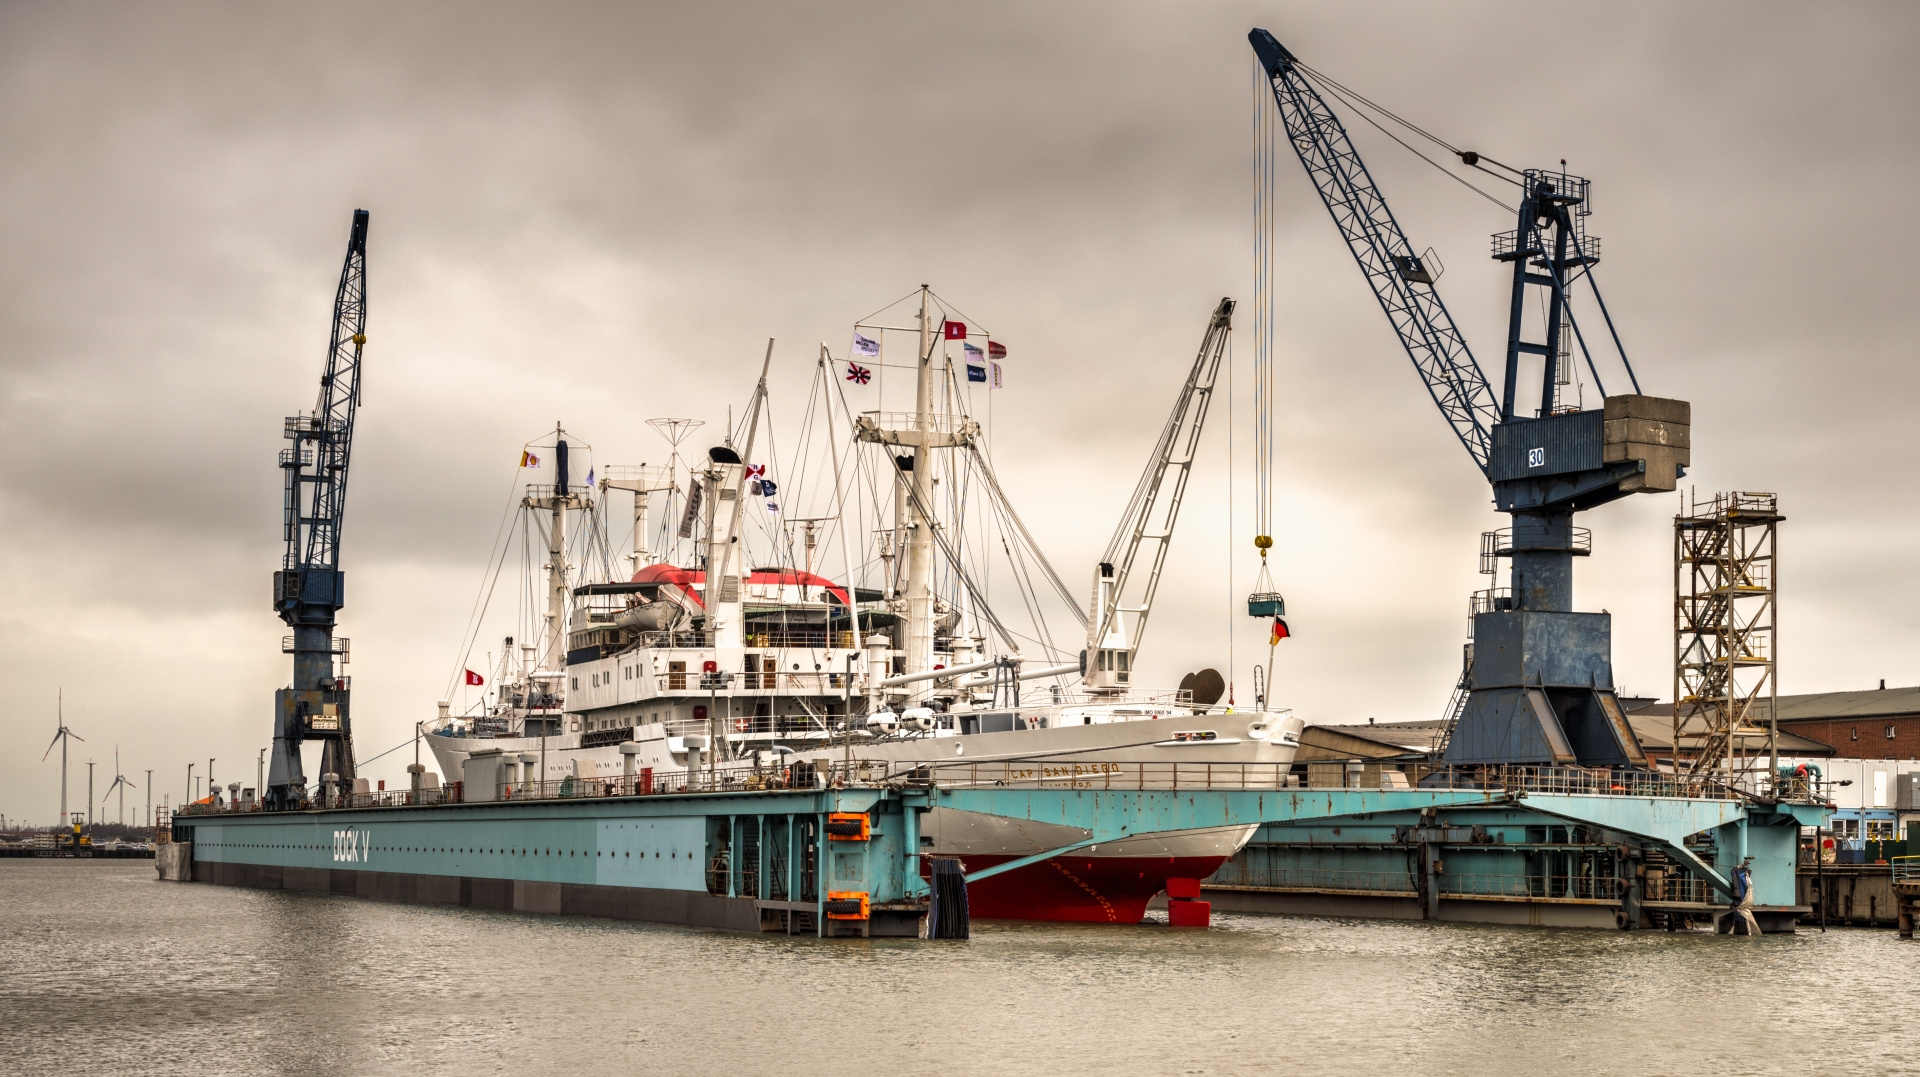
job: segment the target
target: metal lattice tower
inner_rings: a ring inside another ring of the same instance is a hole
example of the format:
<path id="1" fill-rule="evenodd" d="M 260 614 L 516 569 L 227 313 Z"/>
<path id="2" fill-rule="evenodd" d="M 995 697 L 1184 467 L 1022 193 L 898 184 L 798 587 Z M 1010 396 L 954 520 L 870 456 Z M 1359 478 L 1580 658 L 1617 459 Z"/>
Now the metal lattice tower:
<path id="1" fill-rule="evenodd" d="M 1775 493 L 1730 492 L 1687 507 L 1675 519 L 1675 676 L 1673 721 L 1676 770 L 1738 783 L 1753 769 L 1762 748 L 1769 759 L 1768 776 L 1777 770 L 1776 680 L 1776 538 L 1780 516 Z"/>

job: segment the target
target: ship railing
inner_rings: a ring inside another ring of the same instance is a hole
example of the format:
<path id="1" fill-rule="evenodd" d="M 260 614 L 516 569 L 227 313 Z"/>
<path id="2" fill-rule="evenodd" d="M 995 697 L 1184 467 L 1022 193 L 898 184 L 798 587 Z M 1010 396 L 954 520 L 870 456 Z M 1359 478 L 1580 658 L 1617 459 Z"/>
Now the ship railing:
<path id="1" fill-rule="evenodd" d="M 656 631 L 639 633 L 638 637 L 645 646 L 655 649 L 711 649 L 714 645 L 714 637 L 712 633 L 692 632 Z"/>
<path id="2" fill-rule="evenodd" d="M 1435 768 L 1419 781 L 1420 788 L 1497 790 L 1513 793 L 1592 796 L 1620 796 L 1724 800 L 1746 799 L 1746 794 L 1726 783 L 1711 779 L 1660 772 L 1605 768 L 1504 765 L 1452 765 Z"/>
<path id="3" fill-rule="evenodd" d="M 786 691 L 818 696 L 829 690 L 840 691 L 844 689 L 844 679 L 840 673 L 827 671 L 789 671 L 748 672 L 735 674 L 734 686 L 744 691 Z"/>
<path id="4" fill-rule="evenodd" d="M 441 788 L 385 790 L 377 790 L 366 793 L 336 793 L 330 796 L 320 792 L 286 810 L 340 809 L 349 808 L 385 808 L 462 803 L 462 783 L 456 782 Z M 190 804 L 173 808 L 168 819 L 157 825 L 170 826 L 172 818 L 199 817 L 222 815 L 256 814 L 274 810 L 257 800 L 243 800 L 218 804 Z"/>
<path id="5" fill-rule="evenodd" d="M 1257 790 L 1300 788 L 1304 783 L 1288 763 L 1124 762 L 1077 761 L 1072 759 L 1043 758 L 975 763 L 952 762 L 906 767 L 895 764 L 891 770 L 876 777 L 856 759 L 850 771 L 842 764 L 834 764 L 834 775 L 855 782 L 893 781 L 926 782 L 945 787 L 990 786 L 1029 786 L 1076 789 Z"/>
<path id="6" fill-rule="evenodd" d="M 772 649 L 789 648 L 818 650 L 827 649 L 852 649 L 854 645 L 854 634 L 850 631 L 758 631 L 750 629 L 743 633 L 743 645 L 747 648 Z"/>
<path id="7" fill-rule="evenodd" d="M 1169 690 L 1133 688 L 1112 690 L 1089 690 L 1077 688 L 1063 693 L 1059 703 L 1046 703 L 1038 705 L 1038 709 L 1046 710 L 1143 706 L 1148 707 L 1176 707 L 1208 713 L 1228 713 L 1232 708 L 1224 704 L 1194 704 L 1190 690 L 1178 689 Z M 1044 688 L 1031 690 L 1028 694 L 1050 697 L 1052 692 Z"/>
<path id="8" fill-rule="evenodd" d="M 1410 897 L 1416 893 L 1412 878 L 1405 870 L 1324 869 L 1249 865 L 1229 860 L 1204 885 L 1226 888 L 1245 888 L 1283 890 L 1306 890 L 1322 892 L 1350 892 Z"/>
<path id="9" fill-rule="evenodd" d="M 732 733 L 746 735 L 784 735 L 808 733 L 821 733 L 838 727 L 844 716 L 839 714 L 810 715 L 806 714 L 783 714 L 779 715 L 736 716 L 726 728 Z M 705 723 L 695 723 L 699 727 L 689 731 L 697 733 L 705 731 Z"/>
<path id="10" fill-rule="evenodd" d="M 1549 899 L 1618 902 L 1624 894 L 1627 880 L 1609 875 L 1521 874 L 1476 873 L 1444 874 L 1436 876 L 1441 895 L 1505 899 Z"/>
<path id="11" fill-rule="evenodd" d="M 1695 877 L 1649 872 L 1643 883 L 1641 901 L 1646 902 L 1667 902 L 1697 904 L 1724 903 L 1709 880 Z"/>
<path id="12" fill-rule="evenodd" d="M 1073 788 L 1196 789 L 1227 790 L 1301 787 L 1306 783 L 1285 763 L 1215 762 L 1093 762 L 1059 758 L 981 762 L 949 761 L 916 765 L 894 764 L 876 777 L 871 775 L 878 764 L 855 760 L 848 781 L 922 781 L 942 785 L 1058 784 Z M 1511 766 L 1439 767 L 1417 780 L 1420 790 L 1473 790 L 1501 796 L 1530 793 L 1558 795 L 1651 797 L 1740 800 L 1742 793 L 1719 782 L 1657 773 L 1599 768 Z"/>
<path id="13" fill-rule="evenodd" d="M 1420 894 L 1418 873 L 1405 870 L 1329 869 L 1245 863 L 1237 859 L 1222 866 L 1205 884 L 1209 887 L 1411 897 Z M 1569 900 L 1616 904 L 1624 897 L 1630 881 L 1614 875 L 1442 873 L 1435 876 L 1441 897 L 1504 900 Z M 1711 884 L 1699 878 L 1647 878 L 1641 900 L 1659 903 L 1709 905 L 1719 903 Z"/>
<path id="14" fill-rule="evenodd" d="M 1236 791 L 1302 788 L 1308 785 L 1289 763 L 1213 762 L 1107 762 L 1058 757 L 967 762 L 911 763 L 873 759 L 834 759 L 829 756 L 774 765 L 755 765 L 733 761 L 692 771 L 639 768 L 635 773 L 501 784 L 487 800 L 546 800 L 724 792 L 793 791 L 864 786 L 1025 787 L 1075 789 Z M 1714 782 L 1641 772 L 1577 768 L 1491 766 L 1439 768 L 1417 781 L 1418 790 L 1478 790 L 1497 800 L 1527 793 L 1590 796 L 1675 797 L 1695 799 L 1739 799 L 1740 793 Z M 484 799 L 456 782 L 442 789 L 373 791 L 312 798 L 305 807 L 348 808 L 400 807 L 467 802 Z M 263 811 L 255 801 L 236 804 L 183 806 L 175 814 L 186 817 Z"/>
<path id="15" fill-rule="evenodd" d="M 506 737 L 514 735 L 511 720 L 505 716 L 479 715 L 471 719 L 471 735 L 477 737 Z"/>
<path id="16" fill-rule="evenodd" d="M 503 784 L 498 800 L 558 800 L 722 792 L 729 793 L 823 788 L 826 783 L 813 768 L 805 764 L 776 767 L 755 767 L 732 764 L 690 772 L 677 770 L 655 773 L 652 768 L 638 768 L 637 773 Z"/>

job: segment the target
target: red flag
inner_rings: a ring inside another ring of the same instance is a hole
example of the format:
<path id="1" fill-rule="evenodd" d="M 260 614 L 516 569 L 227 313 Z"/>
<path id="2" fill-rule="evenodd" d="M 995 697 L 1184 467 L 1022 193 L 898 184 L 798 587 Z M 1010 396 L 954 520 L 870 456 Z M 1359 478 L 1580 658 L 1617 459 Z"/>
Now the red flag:
<path id="1" fill-rule="evenodd" d="M 465 670 L 465 683 L 470 686 L 479 686 L 484 684 L 484 678 L 479 674 L 471 670 Z"/>
<path id="2" fill-rule="evenodd" d="M 948 340 L 963 340 L 968 338 L 966 323 L 956 321 L 944 321 L 944 337 Z"/>
<path id="3" fill-rule="evenodd" d="M 1003 344 L 989 340 L 988 345 L 988 357 L 991 359 L 1002 359 L 1006 357 L 1006 348 Z"/>

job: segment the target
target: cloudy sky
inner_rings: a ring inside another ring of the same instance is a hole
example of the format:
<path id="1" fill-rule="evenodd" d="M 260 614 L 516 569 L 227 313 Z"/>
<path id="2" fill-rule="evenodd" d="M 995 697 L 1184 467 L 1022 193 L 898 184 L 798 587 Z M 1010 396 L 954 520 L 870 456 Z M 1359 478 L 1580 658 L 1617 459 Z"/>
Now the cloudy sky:
<path id="1" fill-rule="evenodd" d="M 524 5 L 94 6 L 0 6 L 0 423 L 0 672 L 0 814 L 51 822 L 60 775 L 41 755 L 55 728 L 56 693 L 104 791 L 117 745 L 127 775 L 179 800 L 189 761 L 250 784 L 286 667 L 267 588 L 278 554 L 280 420 L 311 402 L 350 211 L 372 211 L 367 381 L 344 538 L 360 755 L 399 745 L 445 690 L 521 445 L 561 418 L 609 463 L 660 459 L 650 416 L 721 417 L 744 399 L 770 336 L 775 404 L 798 414 L 821 340 L 843 349 L 851 321 L 928 281 L 1009 343 L 1009 387 L 995 396 L 994 441 L 1004 481 L 1071 587 L 1086 580 L 1219 296 L 1249 297 L 1252 273 L 1250 25 L 1266 25 L 1307 62 L 1449 139 L 1511 163 L 1557 162 L 1593 178 L 1609 301 L 1648 392 L 1693 401 L 1696 488 L 1778 491 L 1784 501 L 1782 687 L 1791 692 L 1917 683 L 1913 404 L 1915 200 L 1918 19 L 1904 6 L 1413 4 Z M 1277 574 L 1297 631 L 1278 660 L 1276 699 L 1321 722 L 1437 716 L 1456 670 L 1480 531 L 1499 525 L 1483 482 L 1433 409 L 1301 171 L 1283 158 L 1279 188 Z M 1143 662 L 1152 681 L 1220 665 L 1244 695 L 1260 627 L 1231 608 L 1253 573 L 1246 464 L 1248 335 L 1237 349 L 1238 522 L 1227 527 L 1226 417 L 1217 415 Z M 1671 495 L 1638 497 L 1587 515 L 1596 554 L 1577 568 L 1577 606 L 1614 613 L 1618 683 L 1651 696 L 1670 693 Z M 1414 243 L 1446 258 L 1442 292 L 1490 371 L 1504 335 L 1505 283 L 1484 252 L 1503 214 L 1357 123 L 1356 138 Z M 372 777 L 400 778 L 405 750 L 371 765 Z"/>

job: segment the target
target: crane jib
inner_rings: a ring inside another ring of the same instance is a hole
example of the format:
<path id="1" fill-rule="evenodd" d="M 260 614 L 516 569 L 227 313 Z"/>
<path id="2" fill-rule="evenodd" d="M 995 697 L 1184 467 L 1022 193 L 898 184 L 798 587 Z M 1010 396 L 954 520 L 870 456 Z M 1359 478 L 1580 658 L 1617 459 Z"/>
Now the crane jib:
<path id="1" fill-rule="evenodd" d="M 1298 66 L 1294 57 L 1268 31 L 1256 29 L 1248 37 L 1272 87 L 1289 139 L 1436 405 L 1483 473 L 1489 464 L 1491 427 L 1501 419 L 1499 401 L 1432 284 L 1432 278 L 1395 219 L 1340 122 Z"/>

